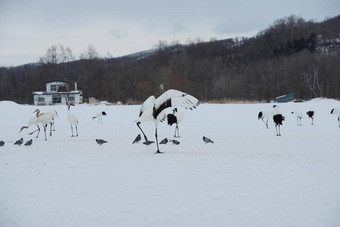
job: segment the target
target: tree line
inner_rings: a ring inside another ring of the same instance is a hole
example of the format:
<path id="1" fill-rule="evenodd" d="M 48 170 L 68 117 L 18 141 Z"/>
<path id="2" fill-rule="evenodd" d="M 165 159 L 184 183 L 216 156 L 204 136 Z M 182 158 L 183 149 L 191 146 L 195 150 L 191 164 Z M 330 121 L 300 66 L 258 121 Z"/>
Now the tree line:
<path id="1" fill-rule="evenodd" d="M 82 90 L 85 99 L 92 97 L 113 102 L 121 101 L 125 103 L 140 103 L 151 95 L 159 95 L 159 85 L 164 84 L 166 89 L 172 88 L 184 91 L 193 95 L 203 101 L 253 100 L 260 101 L 269 101 L 280 95 L 295 92 L 297 98 L 308 99 L 319 97 L 340 98 L 340 58 L 339 53 L 340 41 L 340 15 L 321 22 L 307 21 L 294 15 L 278 20 L 254 37 L 250 38 L 245 37 L 222 40 L 211 39 L 208 43 L 198 39 L 182 44 L 176 42 L 169 44 L 165 41 L 161 41 L 153 50 L 117 58 L 108 57 L 100 58 L 94 47 L 90 46 L 81 56 L 79 60 L 75 60 L 70 48 L 60 45 L 49 48 L 39 62 L 16 67 L 0 68 L 0 100 L 10 100 L 20 103 L 33 103 L 32 91 L 45 90 L 45 83 L 56 80 L 69 82 L 71 89 L 74 82 L 78 82 L 78 88 Z"/>

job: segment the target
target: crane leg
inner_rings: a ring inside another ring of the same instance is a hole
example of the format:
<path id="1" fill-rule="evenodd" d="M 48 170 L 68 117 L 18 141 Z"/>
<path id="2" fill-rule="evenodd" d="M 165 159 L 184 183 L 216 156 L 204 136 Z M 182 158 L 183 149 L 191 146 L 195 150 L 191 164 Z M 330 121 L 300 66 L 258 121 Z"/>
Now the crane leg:
<path id="1" fill-rule="evenodd" d="M 158 139 L 157 128 L 156 126 L 155 133 L 156 142 L 157 146 L 157 150 L 155 154 L 157 154 L 164 153 L 159 151 Z"/>
<path id="2" fill-rule="evenodd" d="M 175 137 L 179 138 L 180 137 L 179 134 L 179 129 L 178 124 L 176 124 L 175 133 Z M 176 130 L 177 132 L 177 137 L 176 134 Z"/>
<path id="3" fill-rule="evenodd" d="M 44 130 L 45 140 L 47 140 L 46 136 L 46 132 L 47 124 L 43 126 Z"/>
<path id="4" fill-rule="evenodd" d="M 137 122 L 137 125 L 138 127 L 141 131 L 144 137 L 146 143 L 147 141 L 148 143 L 148 140 L 145 134 L 141 128 L 140 126 L 140 122 Z"/>
<path id="5" fill-rule="evenodd" d="M 37 137 L 35 138 L 38 138 L 40 132 L 40 128 L 41 127 L 37 126 L 38 127 L 37 131 L 38 129 Z"/>
<path id="6" fill-rule="evenodd" d="M 72 133 L 71 137 L 73 137 L 73 127 L 71 123 L 71 133 Z"/>

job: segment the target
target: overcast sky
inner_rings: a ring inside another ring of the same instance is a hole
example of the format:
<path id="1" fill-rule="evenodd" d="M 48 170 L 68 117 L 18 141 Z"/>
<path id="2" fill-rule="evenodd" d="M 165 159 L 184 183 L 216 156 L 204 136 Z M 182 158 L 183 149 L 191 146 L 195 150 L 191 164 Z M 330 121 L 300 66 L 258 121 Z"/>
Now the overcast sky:
<path id="1" fill-rule="evenodd" d="M 307 20 L 321 21 L 340 14 L 340 0 L 334 0 L 232 0 L 136 0 L 46 0 L 0 0 L 0 66 L 15 66 L 28 63 L 38 62 L 40 57 L 44 56 L 49 47 L 61 44 L 65 47 L 69 47 L 76 59 L 91 45 L 95 48 L 101 57 L 111 56 L 116 57 L 150 49 L 158 44 L 160 40 L 165 41 L 170 45 L 174 40 L 186 45 L 188 40 L 194 40 L 198 38 L 203 41 L 208 41 L 212 38 L 221 39 L 240 37 L 245 36 L 250 37 L 265 29 L 277 20 L 294 14 Z"/>

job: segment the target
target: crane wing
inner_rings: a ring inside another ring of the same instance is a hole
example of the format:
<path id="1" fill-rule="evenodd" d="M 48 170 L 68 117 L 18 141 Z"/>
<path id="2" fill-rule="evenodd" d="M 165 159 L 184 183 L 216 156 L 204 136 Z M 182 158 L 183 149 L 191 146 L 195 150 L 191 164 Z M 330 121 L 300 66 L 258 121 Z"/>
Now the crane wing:
<path id="1" fill-rule="evenodd" d="M 199 101 L 194 97 L 190 95 L 180 91 L 172 89 L 170 89 L 164 93 L 155 100 L 155 107 L 154 116 L 156 119 L 158 115 L 165 109 L 171 107 L 182 107 L 191 110 L 195 108 L 199 105 Z"/>
<path id="2" fill-rule="evenodd" d="M 141 107 L 139 117 L 142 117 L 140 116 L 144 113 L 142 112 L 148 111 L 152 113 L 152 112 L 154 105 L 155 101 L 155 97 L 154 96 L 150 96 L 149 98 L 145 100 Z"/>

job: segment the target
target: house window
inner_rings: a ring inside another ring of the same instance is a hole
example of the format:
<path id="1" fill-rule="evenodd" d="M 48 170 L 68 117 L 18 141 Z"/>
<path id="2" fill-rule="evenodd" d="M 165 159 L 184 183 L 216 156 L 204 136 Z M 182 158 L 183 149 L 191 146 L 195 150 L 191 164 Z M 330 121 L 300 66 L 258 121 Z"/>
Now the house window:
<path id="1" fill-rule="evenodd" d="M 57 91 L 57 85 L 50 85 L 50 90 L 53 91 Z"/>
<path id="2" fill-rule="evenodd" d="M 52 98 L 52 102 L 55 103 L 61 103 L 61 96 L 53 96 Z"/>
<path id="3" fill-rule="evenodd" d="M 45 102 L 45 98 L 43 97 L 38 97 L 38 102 Z"/>
<path id="4" fill-rule="evenodd" d="M 69 90 L 68 85 L 60 85 L 58 88 L 58 92 L 68 92 Z"/>

